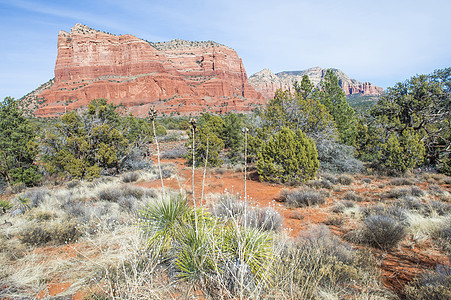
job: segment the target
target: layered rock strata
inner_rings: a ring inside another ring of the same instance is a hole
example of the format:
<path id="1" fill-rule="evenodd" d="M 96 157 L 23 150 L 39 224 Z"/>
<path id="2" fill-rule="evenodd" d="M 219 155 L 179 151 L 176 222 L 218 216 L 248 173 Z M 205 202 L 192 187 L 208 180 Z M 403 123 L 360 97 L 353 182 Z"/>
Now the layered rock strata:
<path id="1" fill-rule="evenodd" d="M 78 24 L 72 28 L 70 33 L 61 30 L 58 36 L 58 54 L 55 67 L 55 77 L 51 85 L 37 92 L 30 93 L 30 99 L 39 104 L 34 112 L 38 116 L 53 116 L 85 106 L 94 98 L 106 98 L 115 104 L 122 104 L 135 115 L 144 116 L 152 105 L 161 112 L 167 114 L 175 113 L 184 115 L 195 114 L 205 111 L 220 113 L 232 111 L 249 111 L 265 102 L 262 96 L 248 82 L 246 73 L 242 61 L 234 50 L 214 42 L 193 42 L 178 40 L 160 43 L 152 43 L 130 35 L 114 35 L 92 29 L 84 25 Z"/>

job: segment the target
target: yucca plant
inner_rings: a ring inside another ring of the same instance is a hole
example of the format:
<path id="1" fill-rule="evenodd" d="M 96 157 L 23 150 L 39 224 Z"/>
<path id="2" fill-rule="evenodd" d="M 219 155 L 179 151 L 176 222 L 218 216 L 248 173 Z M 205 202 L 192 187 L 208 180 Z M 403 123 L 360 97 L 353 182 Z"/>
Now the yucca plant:
<path id="1" fill-rule="evenodd" d="M 167 197 L 156 199 L 153 201 L 148 203 L 143 209 L 139 211 L 140 221 L 140 225 L 148 237 L 148 241 L 149 245 L 161 245 L 164 251 L 169 250 L 181 229 L 187 223 L 187 219 L 189 216 L 190 209 L 186 199 L 183 195 L 178 194 L 176 195 L 168 195 Z"/>
<path id="2" fill-rule="evenodd" d="M 204 284 L 207 277 L 210 274 L 217 271 L 217 262 L 215 259 L 215 247 L 214 226 L 202 226 L 202 221 L 199 220 L 199 225 L 197 232 L 194 226 L 190 225 L 185 226 L 180 232 L 177 247 L 177 252 L 175 260 L 175 265 L 178 277 L 183 280 L 196 284 Z"/>
<path id="3" fill-rule="evenodd" d="M 29 198 L 25 197 L 18 196 L 17 199 L 18 200 L 20 204 L 19 203 L 19 208 L 24 212 L 30 210 L 30 202 L 31 202 Z"/>
<path id="4" fill-rule="evenodd" d="M 229 260 L 237 260 L 241 266 L 247 265 L 258 280 L 269 281 L 271 276 L 271 272 L 269 268 L 272 263 L 274 258 L 272 248 L 273 237 L 270 233 L 254 228 L 235 226 L 237 225 L 230 222 L 223 232 L 222 251 L 228 256 Z"/>
<path id="5" fill-rule="evenodd" d="M 1 213 L 5 213 L 10 209 L 12 208 L 12 205 L 9 200 L 4 199 L 0 199 L 0 207 Z"/>
<path id="6" fill-rule="evenodd" d="M 154 119 L 156 118 L 157 112 L 154 108 L 150 108 L 149 112 L 148 112 L 150 120 L 152 121 L 152 124 L 155 141 L 156 146 L 157 150 L 157 156 L 159 171 L 162 188 L 163 193 L 163 197 L 165 197 L 165 190 L 164 185 L 162 172 L 160 158 L 160 153 L 159 146 L 156 133 L 155 124 Z"/>

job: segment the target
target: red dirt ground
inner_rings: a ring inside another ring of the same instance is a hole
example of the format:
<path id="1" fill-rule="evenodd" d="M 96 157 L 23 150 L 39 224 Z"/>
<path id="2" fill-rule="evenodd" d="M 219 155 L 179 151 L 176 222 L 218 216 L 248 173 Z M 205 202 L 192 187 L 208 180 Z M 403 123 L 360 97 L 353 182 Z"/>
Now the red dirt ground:
<path id="1" fill-rule="evenodd" d="M 330 190 L 330 195 L 327 199 L 327 203 L 321 206 L 291 209 L 286 207 L 283 203 L 279 202 L 280 194 L 283 189 L 293 189 L 283 185 L 259 182 L 255 170 L 248 173 L 247 190 L 248 199 L 251 205 L 263 207 L 271 206 L 278 210 L 284 217 L 284 227 L 290 236 L 296 237 L 303 231 L 316 224 L 323 224 L 331 214 L 330 209 L 334 202 L 340 200 L 345 192 L 351 190 L 366 199 L 358 205 L 373 204 L 380 200 L 380 194 L 393 188 L 388 185 L 389 177 L 371 177 L 372 183 L 363 183 L 360 178 L 356 178 L 350 186 L 341 186 L 341 190 Z M 429 242 L 421 244 L 407 241 L 402 243 L 397 249 L 387 252 L 375 249 L 371 249 L 378 260 L 384 284 L 402 296 L 402 289 L 405 284 L 424 271 L 433 269 L 437 264 L 449 265 L 449 259 Z M 244 197 L 244 173 L 226 169 L 218 169 L 206 171 L 204 195 L 230 193 Z M 178 171 L 177 175 L 163 181 L 166 189 L 185 190 L 189 199 L 192 199 L 192 168 L 185 166 L 185 159 L 166 159 L 161 162 L 175 164 Z M 46 296 L 54 296 L 71 286 L 67 283 L 52 282 L 36 297 L 41 299 Z M 195 188 L 196 204 L 200 205 L 202 191 L 203 167 L 195 170 Z M 77 253 L 72 248 L 66 246 L 57 249 L 47 248 L 36 249 L 37 252 L 48 251 L 61 255 L 61 259 L 66 259 Z M 337 235 L 342 235 L 351 229 L 355 224 L 350 223 L 342 226 L 329 225 L 330 230 Z M 162 188 L 160 179 L 149 182 L 141 182 L 135 185 L 148 188 Z M 211 197 L 204 197 L 203 205 L 210 205 Z M 441 188 L 451 192 L 451 185 L 441 185 Z M 73 299 L 82 299 L 84 294 L 78 292 Z M 177 147 L 177 143 L 169 143 L 163 147 Z M 422 183 L 418 185 L 423 189 L 427 189 L 428 183 Z M 356 248 L 362 248 L 362 245 L 355 245 Z"/>
<path id="2" fill-rule="evenodd" d="M 284 227 L 292 237 L 296 237 L 303 231 L 316 224 L 323 224 L 327 218 L 331 215 L 330 208 L 336 200 L 340 200 L 346 191 L 354 191 L 357 195 L 364 196 L 365 200 L 358 205 L 369 205 L 381 200 L 379 195 L 396 187 L 388 185 L 389 177 L 373 177 L 371 184 L 363 183 L 360 178 L 356 178 L 350 186 L 343 185 L 339 191 L 332 191 L 325 204 L 321 206 L 291 209 L 279 202 L 281 190 L 292 188 L 283 185 L 260 182 L 255 171 L 251 171 L 248 177 L 247 186 L 247 192 L 251 205 L 263 207 L 271 206 L 278 210 L 284 217 Z M 375 249 L 371 249 L 378 259 L 384 284 L 401 296 L 403 287 L 416 276 L 428 270 L 432 270 L 438 264 L 450 265 L 448 257 L 436 249 L 430 241 L 412 246 L 412 242 L 405 241 L 398 248 L 387 252 Z M 214 193 L 218 194 L 226 192 L 244 195 L 244 172 L 235 172 L 231 170 L 221 169 L 218 171 L 208 170 L 206 174 L 204 194 Z M 162 163 L 172 163 L 176 165 L 178 170 L 178 177 L 164 179 L 165 188 L 170 188 L 178 190 L 181 188 L 188 192 L 188 198 L 191 198 L 192 182 L 192 169 L 186 166 L 183 158 L 173 160 L 162 160 Z M 201 191 L 203 176 L 203 168 L 195 169 L 195 188 L 196 204 L 200 204 Z M 162 183 L 159 179 L 151 182 L 142 182 L 136 185 L 149 188 L 160 188 Z M 343 230 L 338 226 L 329 225 L 330 230 L 336 234 L 341 235 L 350 229 Z M 428 190 L 428 183 L 423 182 L 417 185 L 424 190 Z M 451 191 L 450 185 L 442 185 L 443 190 Z M 362 245 L 355 245 L 358 249 Z"/>

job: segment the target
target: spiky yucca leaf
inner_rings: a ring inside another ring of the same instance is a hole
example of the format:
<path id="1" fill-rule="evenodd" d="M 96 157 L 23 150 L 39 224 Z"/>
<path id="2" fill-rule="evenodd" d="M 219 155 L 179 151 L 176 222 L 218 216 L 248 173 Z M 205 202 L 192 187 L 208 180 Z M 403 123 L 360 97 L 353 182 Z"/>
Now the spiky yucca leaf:
<path id="1" fill-rule="evenodd" d="M 194 226 L 190 225 L 185 226 L 180 233 L 178 241 L 178 245 L 179 250 L 176 255 L 175 264 L 178 271 L 178 276 L 182 279 L 191 282 L 204 282 L 205 276 L 218 269 L 217 268 L 217 262 L 215 252 L 215 245 L 214 226 L 205 226 L 201 220 L 197 232 Z"/>
<path id="2" fill-rule="evenodd" d="M 4 199 L 0 199 L 0 213 L 5 212 L 13 207 L 12 206 L 12 205 L 9 200 Z"/>
<path id="3" fill-rule="evenodd" d="M 223 251 L 229 255 L 231 260 L 238 260 L 248 265 L 255 276 L 261 280 L 269 280 L 271 272 L 269 268 L 274 259 L 272 243 L 273 238 L 272 234 L 255 228 L 241 227 L 230 224 L 223 230 L 224 238 L 222 246 L 223 247 Z"/>
<path id="4" fill-rule="evenodd" d="M 154 245 L 158 244 L 162 246 L 163 250 L 169 250 L 174 240 L 186 222 L 190 211 L 186 198 L 180 194 L 175 196 L 171 195 L 164 198 L 156 199 L 153 201 L 148 203 L 143 209 L 139 211 L 140 219 L 140 225 L 143 230 L 148 236 L 149 245 Z"/>

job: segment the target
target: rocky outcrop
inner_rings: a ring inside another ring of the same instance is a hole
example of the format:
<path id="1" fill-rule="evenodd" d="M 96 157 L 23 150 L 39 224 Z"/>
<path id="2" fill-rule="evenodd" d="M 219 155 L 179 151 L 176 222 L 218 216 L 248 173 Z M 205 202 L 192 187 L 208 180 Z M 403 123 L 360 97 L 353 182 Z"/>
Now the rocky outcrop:
<path id="1" fill-rule="evenodd" d="M 322 69 L 318 67 L 314 67 L 303 71 L 286 71 L 275 74 L 270 71 L 271 70 L 265 69 L 249 77 L 249 82 L 256 90 L 260 92 L 265 99 L 271 99 L 277 89 L 289 90 L 293 93 L 293 85 L 296 81 L 301 82 L 303 75 L 308 75 L 310 80 L 315 86 L 319 86 L 321 80 L 325 77 L 326 69 Z M 368 82 L 362 83 L 354 79 L 350 78 L 340 70 L 336 69 L 333 69 L 339 80 L 339 84 L 342 88 L 346 95 L 380 95 L 383 91 L 383 89 Z"/>
<path id="2" fill-rule="evenodd" d="M 55 78 L 51 86 L 29 95 L 39 100 L 38 108 L 33 112 L 39 116 L 52 116 L 85 106 L 94 98 L 106 98 L 116 104 L 124 104 L 134 115 L 144 116 L 151 106 L 164 113 L 194 114 L 204 111 L 223 113 L 230 111 L 248 111 L 264 103 L 264 99 L 248 82 L 247 77 L 242 61 L 234 50 L 214 42 L 193 42 L 178 40 L 161 43 L 152 43 L 130 35 L 114 35 L 98 31 L 77 23 L 69 32 L 61 31 L 58 36 L 58 53 L 55 69 Z"/>

